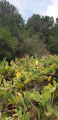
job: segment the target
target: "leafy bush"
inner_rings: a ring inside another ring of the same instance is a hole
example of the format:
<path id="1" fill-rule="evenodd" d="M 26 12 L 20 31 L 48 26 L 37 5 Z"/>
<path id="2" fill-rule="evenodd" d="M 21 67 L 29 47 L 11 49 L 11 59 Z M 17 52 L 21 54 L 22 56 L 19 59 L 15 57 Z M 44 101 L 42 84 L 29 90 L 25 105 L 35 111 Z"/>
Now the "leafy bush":
<path id="1" fill-rule="evenodd" d="M 16 58 L 14 63 L 13 59 L 10 63 L 10 66 L 8 63 L 5 59 L 0 63 L 0 106 L 1 116 L 0 116 L 2 120 L 12 120 L 10 119 L 17 120 L 30 120 L 35 118 L 37 120 L 49 120 L 49 119 L 53 120 L 57 118 L 58 120 L 58 107 L 57 103 L 58 97 L 58 73 L 57 75 L 58 67 L 58 56 L 53 56 L 49 55 L 51 56 L 46 56 L 42 57 L 39 61 L 37 57 L 33 58 L 34 57 L 29 58 L 29 56 L 24 57 L 26 58 L 18 59 Z"/>
<path id="2" fill-rule="evenodd" d="M 19 46 L 19 42 L 13 37 L 11 35 L 10 31 L 8 29 L 4 28 L 0 28 L 0 59 L 3 59 L 5 57 L 8 59 L 14 58 L 13 57 L 15 54 Z"/>
<path id="3" fill-rule="evenodd" d="M 38 34 L 34 35 L 30 38 L 29 37 L 25 38 L 25 39 L 22 44 L 21 46 L 22 54 L 28 54 L 30 56 L 35 56 L 33 55 L 37 54 L 37 57 L 40 58 L 44 55 L 50 54 L 49 53 L 46 49 L 46 45 L 44 44 L 45 38 L 43 34 L 41 33 L 36 33 Z"/>

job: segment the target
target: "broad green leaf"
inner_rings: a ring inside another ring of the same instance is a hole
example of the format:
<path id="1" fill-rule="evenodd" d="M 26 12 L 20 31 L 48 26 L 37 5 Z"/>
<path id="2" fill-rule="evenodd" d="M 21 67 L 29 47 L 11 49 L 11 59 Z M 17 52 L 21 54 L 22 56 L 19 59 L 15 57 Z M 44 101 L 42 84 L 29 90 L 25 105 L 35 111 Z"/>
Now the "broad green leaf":
<path id="1" fill-rule="evenodd" d="M 25 94 L 28 98 L 29 97 L 31 93 L 31 91 L 26 91 Z"/>
<path id="2" fill-rule="evenodd" d="M 50 106 L 52 105 L 48 103 L 46 107 L 47 107 L 47 111 L 50 112 L 54 111 L 53 110 L 52 106 Z"/>
<path id="3" fill-rule="evenodd" d="M 22 116 L 21 120 L 25 120 L 25 115 L 22 115 Z"/>
<path id="4" fill-rule="evenodd" d="M 49 82 L 52 78 L 52 76 L 49 76 L 48 79 Z"/>
<path id="5" fill-rule="evenodd" d="M 42 98 L 40 101 L 41 104 L 44 108 L 46 105 L 47 100 L 43 97 Z"/>
<path id="6" fill-rule="evenodd" d="M 48 67 L 46 68 L 45 68 L 43 72 L 44 74 L 48 74 L 50 72 L 50 68 Z"/>
<path id="7" fill-rule="evenodd" d="M 57 81 L 53 80 L 53 85 L 56 86 L 56 82 Z"/>
<path id="8" fill-rule="evenodd" d="M 6 88 L 7 84 L 7 83 L 5 79 L 3 79 L 3 83 Z"/>
<path id="9" fill-rule="evenodd" d="M 17 113 L 19 120 L 21 120 L 22 114 L 22 108 L 19 108 L 21 109 L 17 111 Z"/>
<path id="10" fill-rule="evenodd" d="M 56 106 L 55 105 L 54 113 L 57 118 L 58 118 L 58 111 Z"/>
<path id="11" fill-rule="evenodd" d="M 9 91 L 5 91 L 4 94 L 4 99 L 7 100 L 11 97 L 11 92 Z"/>
<path id="12" fill-rule="evenodd" d="M 15 104 L 14 100 L 11 98 L 8 99 L 8 100 L 10 104 Z"/>
<path id="13" fill-rule="evenodd" d="M 25 116 L 25 120 L 30 120 L 30 113 L 28 111 Z"/>
<path id="14" fill-rule="evenodd" d="M 31 104 L 30 100 L 26 95 L 24 98 L 24 101 L 27 106 Z"/>
<path id="15" fill-rule="evenodd" d="M 31 80 L 32 79 L 28 79 L 24 81 L 25 86 L 27 84 L 31 81 Z"/>
<path id="16" fill-rule="evenodd" d="M 37 102 L 41 101 L 40 100 L 40 96 L 39 92 L 36 91 L 35 93 L 34 100 Z"/>
<path id="17" fill-rule="evenodd" d="M 11 97 L 15 105 L 16 102 L 17 104 L 17 102 L 14 95 L 12 94 L 11 93 Z"/>
<path id="18" fill-rule="evenodd" d="M 50 97 L 51 99 L 51 94 L 48 90 L 44 90 L 44 93 L 43 94 L 45 99 L 48 100 Z"/>
<path id="19" fill-rule="evenodd" d="M 1 115 L 1 120 L 5 120 L 6 117 L 7 119 L 7 114 L 4 112 L 2 112 Z"/>
<path id="20" fill-rule="evenodd" d="M 49 112 L 46 112 L 45 110 L 44 114 L 48 117 L 52 115 L 53 113 L 53 111 Z"/>

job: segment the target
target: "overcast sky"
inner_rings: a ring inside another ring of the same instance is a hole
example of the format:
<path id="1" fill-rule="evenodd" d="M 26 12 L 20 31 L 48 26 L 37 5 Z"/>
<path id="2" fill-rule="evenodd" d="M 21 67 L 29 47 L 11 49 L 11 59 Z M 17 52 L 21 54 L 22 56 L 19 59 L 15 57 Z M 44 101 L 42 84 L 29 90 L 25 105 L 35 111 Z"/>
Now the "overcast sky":
<path id="1" fill-rule="evenodd" d="M 28 18 L 32 16 L 32 14 L 35 14 L 33 13 L 38 14 L 45 16 L 44 15 L 52 16 L 56 19 L 58 16 L 58 0 L 6 0 L 8 1 L 17 7 L 17 8 L 19 12 L 22 16 L 25 21 L 27 21 Z"/>

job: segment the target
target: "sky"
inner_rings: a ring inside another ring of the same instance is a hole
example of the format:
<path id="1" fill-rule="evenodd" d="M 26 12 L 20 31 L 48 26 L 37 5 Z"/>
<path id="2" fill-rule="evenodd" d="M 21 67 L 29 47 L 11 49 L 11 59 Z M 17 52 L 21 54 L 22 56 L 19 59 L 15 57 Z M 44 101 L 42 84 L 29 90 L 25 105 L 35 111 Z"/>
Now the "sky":
<path id="1" fill-rule="evenodd" d="M 58 16 L 58 0 L 6 0 L 8 1 L 15 6 L 17 7 L 15 8 L 17 8 L 19 12 L 22 16 L 25 21 L 29 20 L 27 19 L 29 18 L 34 14 L 38 14 L 42 16 L 46 16 L 45 15 L 52 17 L 50 16 L 53 16 L 55 20 Z"/>

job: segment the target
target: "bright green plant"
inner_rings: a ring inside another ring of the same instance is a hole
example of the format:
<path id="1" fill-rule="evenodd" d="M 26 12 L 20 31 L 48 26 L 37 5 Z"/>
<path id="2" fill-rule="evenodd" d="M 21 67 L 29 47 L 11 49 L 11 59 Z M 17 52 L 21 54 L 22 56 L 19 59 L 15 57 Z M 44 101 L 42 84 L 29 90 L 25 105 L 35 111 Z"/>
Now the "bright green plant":
<path id="1" fill-rule="evenodd" d="M 53 56 L 49 55 L 51 56 L 46 56 L 42 57 L 39 61 L 37 57 L 33 58 L 34 57 L 29 58 L 29 56 L 24 57 L 26 58 L 18 59 L 16 57 L 15 61 L 12 60 L 9 65 L 5 58 L 0 64 L 0 103 L 1 119 L 8 120 L 12 119 L 13 120 L 28 120 L 32 119 L 33 120 L 35 117 L 35 120 L 40 120 L 40 119 L 44 120 L 52 119 L 54 120 L 54 117 L 58 118 L 58 107 L 56 103 L 58 98 L 58 81 L 57 77 L 58 63 L 58 56 Z"/>

